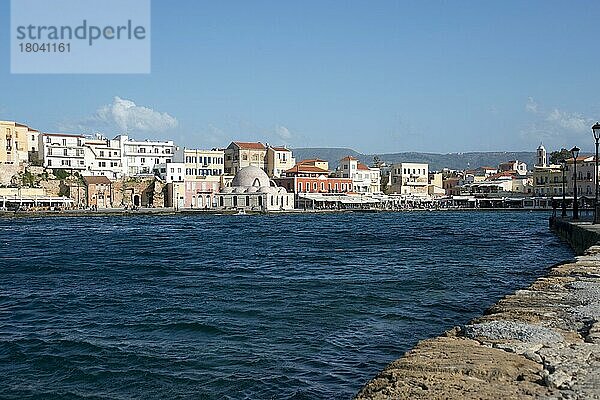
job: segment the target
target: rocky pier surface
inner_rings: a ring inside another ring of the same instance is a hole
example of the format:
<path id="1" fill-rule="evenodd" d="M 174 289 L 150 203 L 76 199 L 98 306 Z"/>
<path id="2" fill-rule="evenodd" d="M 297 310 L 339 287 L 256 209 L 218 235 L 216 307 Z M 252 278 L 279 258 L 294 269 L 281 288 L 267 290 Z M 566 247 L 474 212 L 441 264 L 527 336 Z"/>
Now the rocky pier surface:
<path id="1" fill-rule="evenodd" d="M 573 260 L 552 267 L 547 275 L 535 281 L 530 287 L 505 297 L 480 317 L 463 326 L 452 329 L 442 336 L 422 341 L 402 357 L 389 365 L 356 395 L 357 399 L 600 399 L 600 229 L 587 223 L 552 220 L 551 224 L 553 229 L 567 240 L 580 255 Z"/>

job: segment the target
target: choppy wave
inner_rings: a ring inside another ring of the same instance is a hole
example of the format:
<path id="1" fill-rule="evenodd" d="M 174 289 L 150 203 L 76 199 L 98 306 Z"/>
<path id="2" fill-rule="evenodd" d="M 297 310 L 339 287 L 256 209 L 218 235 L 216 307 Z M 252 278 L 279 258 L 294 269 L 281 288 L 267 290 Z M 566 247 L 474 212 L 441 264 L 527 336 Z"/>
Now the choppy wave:
<path id="1" fill-rule="evenodd" d="M 287 215 L 238 219 L 231 216 L 156 216 L 12 219 L 0 220 L 0 352 L 0 398 L 232 398 L 325 399 L 350 398 L 370 377 L 421 339 L 433 335 L 473 318 L 508 292 L 527 285 L 554 263 L 573 256 L 567 247 L 547 231 L 546 214 L 517 212 L 445 213 L 414 213 L 398 214 Z"/>

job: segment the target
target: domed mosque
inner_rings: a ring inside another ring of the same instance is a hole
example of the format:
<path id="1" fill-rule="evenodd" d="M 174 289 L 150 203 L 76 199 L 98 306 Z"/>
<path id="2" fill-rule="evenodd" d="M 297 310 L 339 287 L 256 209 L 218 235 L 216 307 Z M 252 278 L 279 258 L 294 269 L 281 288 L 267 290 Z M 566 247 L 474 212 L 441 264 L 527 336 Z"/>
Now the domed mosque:
<path id="1" fill-rule="evenodd" d="M 263 211 L 290 210 L 294 208 L 294 197 L 293 193 L 287 193 L 286 189 L 282 187 L 278 187 L 268 176 L 263 170 L 255 166 L 248 166 L 238 171 L 231 183 L 231 186 L 223 188 L 219 194 L 217 194 L 219 208 L 228 209 Z"/>

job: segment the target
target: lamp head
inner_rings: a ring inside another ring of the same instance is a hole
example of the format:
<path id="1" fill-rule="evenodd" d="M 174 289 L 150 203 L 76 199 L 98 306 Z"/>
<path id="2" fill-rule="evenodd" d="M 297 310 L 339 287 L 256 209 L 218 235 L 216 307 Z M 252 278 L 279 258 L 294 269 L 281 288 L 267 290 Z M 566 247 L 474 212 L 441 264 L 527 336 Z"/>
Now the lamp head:
<path id="1" fill-rule="evenodd" d="M 596 122 L 592 127 L 593 134 L 596 141 L 599 141 L 600 139 L 600 122 Z"/>
<path id="2" fill-rule="evenodd" d="M 576 146 L 575 146 L 570 150 L 574 160 L 575 163 L 579 154 L 580 148 L 579 148 Z"/>

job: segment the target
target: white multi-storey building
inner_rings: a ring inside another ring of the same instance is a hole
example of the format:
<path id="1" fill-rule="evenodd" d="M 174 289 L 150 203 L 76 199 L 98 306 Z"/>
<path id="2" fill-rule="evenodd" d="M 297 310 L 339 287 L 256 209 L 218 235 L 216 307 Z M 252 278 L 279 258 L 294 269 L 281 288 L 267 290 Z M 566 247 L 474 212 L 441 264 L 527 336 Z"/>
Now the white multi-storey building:
<path id="1" fill-rule="evenodd" d="M 115 138 L 119 143 L 121 149 L 123 169 L 125 175 L 130 176 L 152 174 L 154 170 L 155 165 L 172 162 L 176 148 L 173 141 L 152 141 L 148 140 L 142 141 L 137 141 L 125 135 L 120 135 Z"/>
<path id="2" fill-rule="evenodd" d="M 79 170 L 86 170 L 85 159 L 85 146 L 84 148 L 85 137 L 81 135 L 76 135 L 60 133 L 44 133 L 38 135 L 40 156 L 44 167 L 52 169 Z"/>
<path id="3" fill-rule="evenodd" d="M 269 177 L 274 178 L 279 178 L 286 171 L 294 167 L 296 163 L 292 151 L 284 147 L 275 147 L 267 145 L 266 164 L 266 171 Z"/>
<path id="4" fill-rule="evenodd" d="M 154 165 L 154 170 L 155 174 L 159 176 L 166 183 L 181 182 L 185 182 L 185 164 L 177 162 L 173 162 L 169 163 L 165 163 Z"/>
<path id="5" fill-rule="evenodd" d="M 428 196 L 429 177 L 428 164 L 424 163 L 399 163 L 392 165 L 390 176 L 390 192 L 406 195 L 419 196 Z"/>
<path id="6" fill-rule="evenodd" d="M 348 178 L 352 179 L 354 192 L 363 193 L 381 193 L 381 185 L 380 168 L 369 167 L 361 163 L 355 158 L 351 156 L 346 156 L 340 162 L 340 166 L 338 171 L 336 171 L 335 176 L 343 178 Z"/>
<path id="7" fill-rule="evenodd" d="M 210 150 L 194 149 L 188 149 L 185 148 L 176 150 L 174 162 L 183 163 L 185 164 L 185 174 L 187 179 L 196 178 L 200 179 L 204 177 L 211 176 L 220 177 L 224 172 L 224 151 L 215 149 Z"/>
<path id="8" fill-rule="evenodd" d="M 82 175 L 89 176 L 105 176 L 110 179 L 119 179 L 124 175 L 120 141 L 107 139 L 99 135 L 94 138 L 84 140 L 85 154 L 85 164 L 86 168 Z"/>

